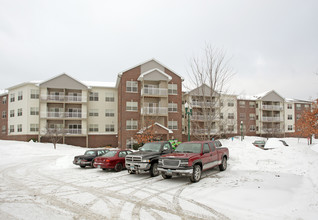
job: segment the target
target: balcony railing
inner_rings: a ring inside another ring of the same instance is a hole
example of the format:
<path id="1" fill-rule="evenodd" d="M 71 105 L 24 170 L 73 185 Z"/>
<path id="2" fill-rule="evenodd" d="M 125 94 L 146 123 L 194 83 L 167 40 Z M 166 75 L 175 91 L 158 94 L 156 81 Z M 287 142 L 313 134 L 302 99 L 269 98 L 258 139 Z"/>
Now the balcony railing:
<path id="1" fill-rule="evenodd" d="M 143 107 L 141 110 L 141 114 L 144 115 L 167 115 L 168 113 L 168 108 L 166 107 Z"/>
<path id="2" fill-rule="evenodd" d="M 86 129 L 62 129 L 64 128 L 56 129 L 50 128 L 49 127 L 48 132 L 53 134 L 55 133 L 59 135 L 66 135 L 64 136 L 71 135 L 85 135 L 86 133 Z M 44 130 L 40 133 L 42 134 L 46 134 L 47 133 L 46 130 Z"/>
<path id="3" fill-rule="evenodd" d="M 40 116 L 42 117 L 40 118 L 86 118 L 87 113 L 75 112 L 41 112 Z"/>
<path id="4" fill-rule="evenodd" d="M 214 108 L 219 107 L 219 104 L 216 102 L 208 102 L 196 101 L 192 101 L 191 103 L 192 107 L 196 107 L 207 108 Z"/>
<path id="5" fill-rule="evenodd" d="M 282 106 L 274 105 L 262 105 L 262 109 L 265 110 L 272 110 L 279 111 L 283 110 L 283 107 Z"/>
<path id="6" fill-rule="evenodd" d="M 262 128 L 261 131 L 265 133 L 271 133 L 275 132 L 280 133 L 278 132 L 283 132 L 283 129 L 281 128 Z"/>
<path id="7" fill-rule="evenodd" d="M 219 116 L 212 116 L 196 115 L 192 115 L 190 119 L 192 120 L 199 121 L 203 121 L 210 120 L 208 121 L 218 120 L 220 119 Z"/>
<path id="8" fill-rule="evenodd" d="M 83 96 L 77 96 L 61 95 L 41 95 L 41 100 L 44 101 L 48 101 L 65 102 L 87 102 L 87 97 Z"/>
<path id="9" fill-rule="evenodd" d="M 195 129 L 191 131 L 195 134 L 203 134 L 201 135 L 205 134 L 208 134 L 208 129 Z M 210 134 L 216 134 L 217 133 L 217 129 L 211 129 L 210 132 Z"/>
<path id="10" fill-rule="evenodd" d="M 144 96 L 142 95 L 157 96 L 167 96 L 168 94 L 168 89 L 162 88 L 143 88 L 141 91 L 141 95 Z"/>
<path id="11" fill-rule="evenodd" d="M 273 117 L 263 116 L 262 119 L 262 121 L 269 122 L 279 122 L 284 120 L 280 117 Z"/>

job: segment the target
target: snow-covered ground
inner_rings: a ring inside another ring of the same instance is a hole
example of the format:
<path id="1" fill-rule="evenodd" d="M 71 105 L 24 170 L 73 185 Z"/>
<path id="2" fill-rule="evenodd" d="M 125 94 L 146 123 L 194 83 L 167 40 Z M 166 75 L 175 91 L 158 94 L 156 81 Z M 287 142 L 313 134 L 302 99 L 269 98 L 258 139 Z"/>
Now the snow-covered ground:
<path id="1" fill-rule="evenodd" d="M 285 146 L 277 139 L 269 139 L 265 146 L 271 150 L 264 150 L 254 147 L 251 143 L 258 137 L 246 137 L 243 141 L 239 139 L 229 140 L 221 140 L 224 146 L 230 147 L 230 158 L 227 171 L 221 172 L 217 168 L 204 172 L 201 181 L 197 183 L 190 183 L 188 179 L 184 177 L 164 180 L 161 176 L 150 178 L 149 174 L 129 175 L 125 170 L 118 173 L 89 168 L 82 169 L 72 164 L 73 156 L 83 154 L 85 149 L 73 146 L 59 145 L 55 151 L 52 144 L 16 142 L 12 141 L 0 141 L 0 219 L 173 219 L 318 219 L 318 141 L 314 140 L 315 144 L 308 146 L 306 139 L 284 138 L 289 146 Z"/>

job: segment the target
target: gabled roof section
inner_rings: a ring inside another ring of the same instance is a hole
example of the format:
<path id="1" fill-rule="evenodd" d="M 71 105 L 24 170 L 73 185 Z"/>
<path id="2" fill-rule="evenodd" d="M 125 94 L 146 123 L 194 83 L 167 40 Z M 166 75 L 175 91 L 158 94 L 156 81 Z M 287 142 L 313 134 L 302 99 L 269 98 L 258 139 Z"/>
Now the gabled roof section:
<path id="1" fill-rule="evenodd" d="M 169 134 L 171 134 L 174 132 L 172 130 L 164 126 L 159 123 L 155 122 L 155 123 L 149 126 L 142 129 L 138 132 L 136 133 L 141 134 L 146 130 L 152 127 L 152 126 L 156 126 L 155 125 L 160 127 L 168 131 Z"/>
<path id="2" fill-rule="evenodd" d="M 38 86 L 41 81 L 28 81 L 30 82 L 25 82 L 15 85 L 11 87 L 7 88 L 7 90 L 11 90 L 24 86 L 29 85 L 33 85 Z"/>
<path id="3" fill-rule="evenodd" d="M 211 87 L 204 83 L 200 86 L 190 91 L 189 92 L 190 95 L 201 96 L 210 96 L 212 90 Z M 217 92 L 216 91 L 212 92 L 212 93 L 216 95 L 220 93 Z"/>
<path id="4" fill-rule="evenodd" d="M 151 80 L 155 81 L 164 80 L 162 79 L 166 78 L 168 82 L 169 81 L 173 78 L 167 74 L 159 69 L 155 68 L 141 74 L 138 78 L 139 81 L 147 80 Z M 161 75 L 161 77 L 159 76 L 160 75 Z M 159 75 L 158 74 L 159 73 Z"/>
<path id="5" fill-rule="evenodd" d="M 64 73 L 63 73 L 48 80 L 41 83 L 40 84 L 39 86 L 42 87 L 56 88 L 60 88 L 77 89 L 84 90 L 88 89 L 88 86 L 79 81 Z"/>
<path id="6" fill-rule="evenodd" d="M 115 82 L 107 82 L 91 81 L 83 81 L 81 82 L 89 87 L 93 87 L 108 88 L 115 88 Z"/>
<path id="7" fill-rule="evenodd" d="M 284 101 L 285 99 L 276 92 L 277 91 L 272 90 L 270 91 L 269 91 L 262 93 L 258 95 L 255 95 L 255 97 L 257 100 L 270 101 Z"/>

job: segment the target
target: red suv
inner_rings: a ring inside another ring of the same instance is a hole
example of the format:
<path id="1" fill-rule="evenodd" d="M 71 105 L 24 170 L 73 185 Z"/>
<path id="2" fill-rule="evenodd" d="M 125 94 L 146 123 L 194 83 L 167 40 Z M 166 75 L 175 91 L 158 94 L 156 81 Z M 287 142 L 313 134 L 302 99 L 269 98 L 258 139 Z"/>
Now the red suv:
<path id="1" fill-rule="evenodd" d="M 104 169 L 102 170 L 113 169 L 117 172 L 121 171 L 125 165 L 125 156 L 133 152 L 129 150 L 111 150 L 102 156 L 95 158 L 94 163 L 94 167 Z"/>

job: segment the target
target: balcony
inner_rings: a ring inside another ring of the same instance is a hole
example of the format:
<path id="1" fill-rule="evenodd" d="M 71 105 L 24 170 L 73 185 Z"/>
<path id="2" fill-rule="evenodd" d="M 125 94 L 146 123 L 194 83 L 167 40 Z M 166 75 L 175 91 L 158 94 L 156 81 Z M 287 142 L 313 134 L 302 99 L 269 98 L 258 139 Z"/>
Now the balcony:
<path id="1" fill-rule="evenodd" d="M 60 95 L 41 95 L 41 101 L 56 102 L 69 102 L 74 103 L 87 102 L 87 97 L 82 96 L 78 96 Z"/>
<path id="2" fill-rule="evenodd" d="M 168 113 L 168 108 L 166 107 L 143 107 L 141 110 L 141 114 L 144 115 L 167 115 Z"/>
<path id="3" fill-rule="evenodd" d="M 205 120 L 213 121 L 221 119 L 217 116 L 216 115 L 212 116 L 196 115 L 192 115 L 190 118 L 191 120 L 196 121 L 207 121 Z"/>
<path id="4" fill-rule="evenodd" d="M 190 132 L 193 132 L 193 134 L 206 135 L 208 134 L 208 129 L 195 129 Z M 213 128 L 212 130 L 211 128 L 210 134 L 216 134 L 217 133 L 217 129 Z"/>
<path id="5" fill-rule="evenodd" d="M 145 88 L 141 89 L 141 96 L 168 96 L 168 89 L 164 88 Z"/>
<path id="6" fill-rule="evenodd" d="M 282 111 L 283 109 L 283 107 L 282 106 L 274 105 L 262 105 L 262 110 L 278 111 Z"/>
<path id="7" fill-rule="evenodd" d="M 54 134 L 55 133 L 59 135 L 69 136 L 70 135 L 86 135 L 86 129 L 65 129 L 61 128 L 59 129 L 49 128 L 48 131 L 48 133 Z M 42 131 L 41 134 L 44 135 L 47 133 L 44 131 Z"/>
<path id="8" fill-rule="evenodd" d="M 273 117 L 263 116 L 262 119 L 262 121 L 267 122 L 279 122 L 284 120 L 280 117 Z"/>
<path id="9" fill-rule="evenodd" d="M 208 108 L 215 108 L 219 107 L 219 104 L 216 102 L 208 102 L 196 101 L 192 101 L 191 104 L 192 107 Z"/>
<path id="10" fill-rule="evenodd" d="M 41 119 L 42 118 L 57 119 L 68 118 L 76 119 L 80 118 L 86 118 L 87 116 L 87 114 L 86 113 L 76 112 L 41 112 L 40 117 L 41 115 Z"/>

